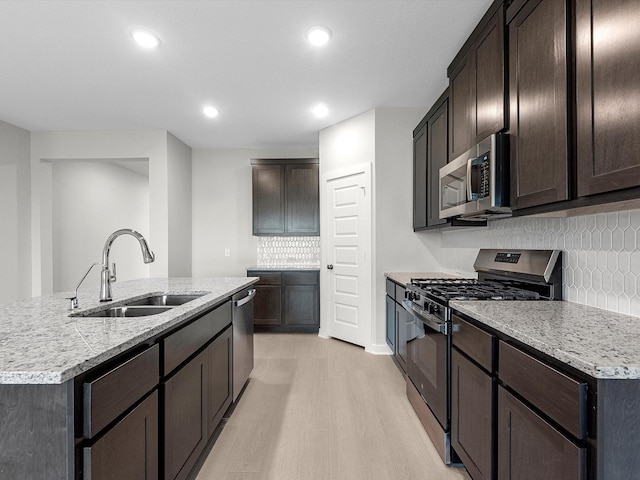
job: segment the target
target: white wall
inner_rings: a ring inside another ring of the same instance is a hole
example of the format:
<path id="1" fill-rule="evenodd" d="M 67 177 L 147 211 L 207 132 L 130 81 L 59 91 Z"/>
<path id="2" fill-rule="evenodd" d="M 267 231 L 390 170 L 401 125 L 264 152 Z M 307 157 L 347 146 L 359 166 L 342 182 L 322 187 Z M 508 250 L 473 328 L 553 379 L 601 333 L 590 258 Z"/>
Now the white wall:
<path id="1" fill-rule="evenodd" d="M 30 132 L 4 122 L 0 121 L 0 267 L 0 301 L 8 301 L 29 297 L 31 292 L 30 237 Z"/>
<path id="2" fill-rule="evenodd" d="M 90 265 L 100 261 L 105 240 L 113 232 L 121 228 L 133 228 L 148 238 L 149 226 L 149 186 L 148 177 L 114 163 L 104 162 L 57 161 L 52 163 L 52 228 L 53 292 L 72 291 Z M 149 266 L 143 263 L 139 242 L 131 236 L 123 236 L 114 241 L 110 254 L 110 263 L 117 262 L 117 280 L 121 281 L 149 276 Z M 100 279 L 100 267 L 94 267 L 82 286 L 98 287 Z"/>
<path id="3" fill-rule="evenodd" d="M 320 131 L 320 169 L 321 175 L 349 166 L 367 163 L 372 164 L 373 179 L 372 192 L 372 276 L 372 322 L 371 343 L 366 350 L 380 353 L 387 352 L 385 337 L 385 271 L 438 271 L 437 259 L 441 237 L 436 233 L 417 235 L 412 230 L 412 206 L 413 150 L 412 131 L 426 112 L 426 108 L 385 108 L 372 110 Z M 325 210 L 326 201 L 321 187 L 321 212 Z M 321 269 L 324 291 L 328 285 L 325 272 Z"/>
<path id="4" fill-rule="evenodd" d="M 376 315 L 373 344 L 379 348 L 386 345 L 385 320 L 386 316 L 385 297 L 386 287 L 384 273 L 392 271 L 438 271 L 438 261 L 440 242 L 439 234 L 433 233 L 418 235 L 412 231 L 413 215 L 413 146 L 412 131 L 427 112 L 425 108 L 384 108 L 375 110 L 375 164 L 374 227 L 375 263 L 374 267 Z"/>
<path id="5" fill-rule="evenodd" d="M 167 131 L 139 131 L 103 132 L 33 132 L 31 136 L 31 223 L 32 295 L 36 296 L 51 293 L 53 289 L 52 233 L 51 218 L 50 166 L 47 162 L 59 160 L 106 160 L 147 159 L 149 163 L 149 229 L 147 238 L 150 247 L 156 254 L 156 261 L 149 266 L 150 275 L 156 277 L 167 277 L 169 273 L 169 204 L 168 145 Z M 97 191 L 96 195 L 104 193 Z"/>
<path id="6" fill-rule="evenodd" d="M 191 277 L 192 271 L 192 170 L 191 159 L 192 153 L 191 148 L 168 132 L 167 142 L 168 214 L 169 218 L 168 227 L 168 250 L 169 254 L 168 277 Z"/>
<path id="7" fill-rule="evenodd" d="M 266 148 L 264 149 L 232 149 L 194 150 L 192 155 L 193 261 L 192 273 L 194 277 L 223 276 L 245 276 L 247 268 L 255 266 L 257 262 L 257 237 L 252 236 L 252 179 L 250 158 L 317 158 L 318 150 L 314 148 Z M 224 257 L 224 251 L 227 247 L 230 251 L 230 257 Z"/>

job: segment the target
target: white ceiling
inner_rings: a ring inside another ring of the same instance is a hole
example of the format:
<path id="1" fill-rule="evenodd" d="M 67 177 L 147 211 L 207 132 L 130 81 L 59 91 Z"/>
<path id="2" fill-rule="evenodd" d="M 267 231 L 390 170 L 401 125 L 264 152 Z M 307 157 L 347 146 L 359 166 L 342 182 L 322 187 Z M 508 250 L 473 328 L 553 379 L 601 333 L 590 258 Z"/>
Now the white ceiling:
<path id="1" fill-rule="evenodd" d="M 265 147 L 277 146 L 317 146 L 318 130 L 373 108 L 388 107 L 429 106 L 446 87 L 446 68 L 492 0 L 346 0 L 305 1 L 239 0 L 180 1 L 0 0 L 0 119 L 32 131 L 83 130 L 168 130 L 193 148 Z M 135 26 L 151 28 L 163 41 L 158 49 L 146 52 L 133 44 L 128 32 Z M 326 25 L 333 33 L 331 42 L 321 50 L 313 47 L 304 40 L 304 32 L 312 25 Z M 330 116 L 318 121 L 309 111 L 316 102 L 324 102 L 330 107 Z M 221 114 L 215 119 L 206 119 L 201 112 L 205 103 L 217 106 Z"/>

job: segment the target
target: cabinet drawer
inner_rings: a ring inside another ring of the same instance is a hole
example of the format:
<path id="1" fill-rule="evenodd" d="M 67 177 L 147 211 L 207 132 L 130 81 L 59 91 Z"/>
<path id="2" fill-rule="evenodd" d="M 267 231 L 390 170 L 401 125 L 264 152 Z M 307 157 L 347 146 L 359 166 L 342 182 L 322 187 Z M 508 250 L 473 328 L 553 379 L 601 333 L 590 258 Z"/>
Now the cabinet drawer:
<path id="1" fill-rule="evenodd" d="M 90 439 L 120 415 L 128 408 L 158 384 L 159 374 L 159 345 L 154 345 L 94 380 L 83 384 L 83 432 L 85 438 Z"/>
<path id="2" fill-rule="evenodd" d="M 393 299 L 395 295 L 395 283 L 387 278 L 386 281 L 386 294 L 392 298 Z"/>
<path id="3" fill-rule="evenodd" d="M 283 283 L 286 285 L 317 285 L 319 282 L 319 272 L 283 272 Z"/>
<path id="4" fill-rule="evenodd" d="M 247 275 L 251 277 L 258 277 L 261 279 L 256 283 L 259 285 L 280 285 L 282 281 L 280 272 L 275 273 L 271 272 L 255 271 L 248 271 Z"/>
<path id="5" fill-rule="evenodd" d="M 499 347 L 499 377 L 502 382 L 517 392 L 551 418 L 566 429 L 578 439 L 584 439 L 586 435 L 586 383 L 578 381 L 551 367 L 510 345 L 500 340 Z"/>
<path id="6" fill-rule="evenodd" d="M 465 321 L 456 315 L 452 315 L 452 319 L 454 331 L 453 336 L 453 344 L 470 357 L 486 370 L 491 372 L 495 369 L 494 360 L 495 336 L 492 335 Z"/>
<path id="7" fill-rule="evenodd" d="M 231 301 L 228 301 L 205 314 L 174 333 L 163 339 L 164 350 L 163 367 L 162 374 L 166 376 L 179 365 L 230 324 L 232 320 L 231 313 Z"/>
<path id="8" fill-rule="evenodd" d="M 398 285 L 396 283 L 395 288 L 395 301 L 399 303 L 403 301 L 405 298 L 405 292 L 406 290 L 404 286 Z"/>

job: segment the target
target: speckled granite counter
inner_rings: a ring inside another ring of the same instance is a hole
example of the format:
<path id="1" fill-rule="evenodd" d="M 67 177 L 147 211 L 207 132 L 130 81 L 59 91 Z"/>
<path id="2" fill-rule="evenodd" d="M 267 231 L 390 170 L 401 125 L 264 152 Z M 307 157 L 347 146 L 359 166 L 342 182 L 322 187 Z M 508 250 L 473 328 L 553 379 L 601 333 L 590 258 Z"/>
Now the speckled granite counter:
<path id="1" fill-rule="evenodd" d="M 640 318 L 630 316 L 564 301 L 555 302 L 551 301 L 526 302 L 520 301 L 498 302 L 478 301 L 451 301 L 451 307 L 495 329 L 583 372 L 597 379 L 640 379 Z"/>
<path id="2" fill-rule="evenodd" d="M 76 312 L 97 311 L 109 306 L 117 306 L 129 300 L 146 296 L 151 293 L 207 293 L 201 297 L 157 315 L 133 318 L 107 318 L 69 317 L 67 292 L 15 302 L 0 304 L 0 384 L 59 384 L 156 335 L 228 297 L 257 281 L 257 278 L 242 277 L 196 279 L 186 278 L 158 279 L 143 279 L 113 283 L 113 301 L 108 304 L 99 303 L 99 289 L 82 288 L 79 294 L 79 308 Z"/>
<path id="3" fill-rule="evenodd" d="M 404 285 L 410 282 L 412 278 L 457 278 L 453 275 L 440 272 L 385 272 L 385 276 L 391 280 L 399 284 Z"/>

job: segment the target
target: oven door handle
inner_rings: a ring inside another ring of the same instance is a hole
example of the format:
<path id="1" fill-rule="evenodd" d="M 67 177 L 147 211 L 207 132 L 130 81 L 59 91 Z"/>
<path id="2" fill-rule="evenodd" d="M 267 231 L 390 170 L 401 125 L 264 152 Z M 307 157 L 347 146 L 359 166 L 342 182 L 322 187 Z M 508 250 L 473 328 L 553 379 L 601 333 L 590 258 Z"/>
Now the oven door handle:
<path id="1" fill-rule="evenodd" d="M 447 326 L 446 322 L 441 322 L 434 319 L 435 317 L 424 311 L 424 309 L 417 307 L 408 300 L 403 300 L 402 305 L 404 309 L 416 318 L 421 321 L 434 330 L 446 335 L 448 334 Z"/>

